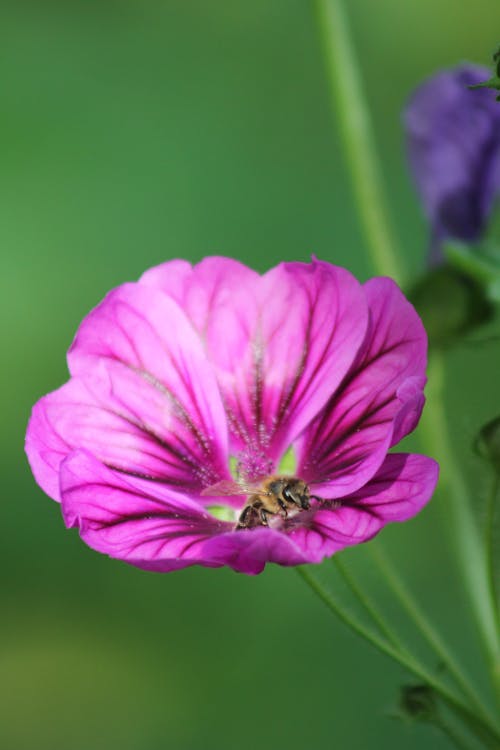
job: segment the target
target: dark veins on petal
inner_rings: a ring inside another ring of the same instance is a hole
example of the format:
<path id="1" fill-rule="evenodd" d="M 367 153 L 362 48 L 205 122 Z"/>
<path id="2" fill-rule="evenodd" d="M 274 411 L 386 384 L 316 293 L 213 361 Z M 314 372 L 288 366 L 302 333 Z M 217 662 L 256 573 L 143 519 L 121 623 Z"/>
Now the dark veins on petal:
<path id="1" fill-rule="evenodd" d="M 361 360 L 346 377 L 338 392 L 334 394 L 318 418 L 314 428 L 313 446 L 305 465 L 306 471 L 314 476 L 316 482 L 328 481 L 330 471 L 339 472 L 348 468 L 354 471 L 361 465 L 372 449 L 373 443 L 379 441 L 378 436 L 372 441 L 365 439 L 359 448 L 358 454 L 354 456 L 352 447 L 347 441 L 364 427 L 379 427 L 392 422 L 399 405 L 396 399 L 397 386 L 390 388 L 392 382 L 402 379 L 398 371 L 391 380 L 384 383 L 383 390 L 387 395 L 381 399 L 381 390 L 375 391 L 369 401 L 362 390 L 359 397 L 346 409 L 341 412 L 336 420 L 331 420 L 331 413 L 342 400 L 343 394 L 365 372 L 378 361 L 397 350 L 400 346 L 416 343 L 417 339 L 405 338 L 388 345 L 387 341 L 390 331 L 388 330 L 380 347 L 372 356 L 362 353 Z M 357 417 L 351 420 L 348 416 L 357 409 L 361 403 L 364 407 Z M 339 429 L 339 421 L 347 421 L 348 426 Z M 392 405 L 391 411 L 385 409 Z"/>
<path id="2" fill-rule="evenodd" d="M 221 467 L 217 466 L 218 461 L 213 440 L 202 432 L 192 418 L 198 419 L 199 424 L 204 424 L 203 417 L 189 377 L 187 377 L 188 366 L 180 367 L 169 351 L 160 340 L 163 353 L 178 376 L 188 396 L 193 414 L 192 416 L 171 390 L 145 369 L 134 340 L 129 335 L 124 326 L 119 326 L 140 366 L 134 366 L 120 357 L 112 354 L 108 354 L 106 358 L 118 363 L 143 379 L 166 398 L 174 414 L 182 425 L 188 430 L 200 448 L 201 456 L 193 453 L 192 449 L 177 430 L 175 434 L 175 441 L 181 447 L 176 447 L 172 441 L 162 437 L 142 420 L 139 414 L 134 413 L 130 406 L 122 402 L 123 407 L 134 415 L 136 421 L 109 408 L 114 414 L 145 433 L 163 449 L 188 468 L 190 477 L 176 478 L 167 474 L 163 477 L 156 477 L 138 472 L 129 471 L 125 468 L 107 463 L 108 467 L 123 473 L 193 490 L 198 490 L 215 483 L 221 476 Z M 135 309 L 122 300 L 118 304 L 133 316 L 137 316 Z M 162 457 L 162 461 L 173 470 L 179 466 Z M 156 333 L 150 323 L 142 317 L 142 322 L 147 324 L 152 333 Z"/>
<path id="3" fill-rule="evenodd" d="M 183 557 L 189 549 L 206 538 L 210 538 L 216 533 L 222 533 L 230 529 L 231 525 L 209 517 L 205 519 L 198 514 L 186 508 L 168 508 L 146 512 L 129 513 L 106 521 L 92 518 L 92 507 L 98 512 L 102 509 L 98 503 L 87 502 L 85 504 L 85 524 L 97 532 L 115 528 L 124 525 L 140 524 L 141 522 L 158 520 L 160 525 L 158 531 L 151 529 L 147 532 L 142 532 L 138 541 L 126 543 L 128 553 L 134 552 L 145 544 L 156 541 L 160 542 L 157 553 L 167 544 L 177 539 L 188 538 L 184 546 L 177 549 L 176 556 Z M 115 486 L 121 495 L 130 495 L 135 501 L 138 497 L 147 501 L 158 502 L 158 498 L 145 492 L 135 489 L 127 489 L 122 486 Z M 88 490 L 88 483 L 78 483 L 66 488 L 65 492 L 66 498 L 82 490 Z M 107 482 L 98 482 L 94 481 L 91 488 L 108 490 L 114 486 Z M 76 519 L 72 525 L 80 525 L 80 519 Z M 124 545 L 124 540 L 118 543 L 120 547 Z M 168 521 L 168 527 L 163 523 Z"/>

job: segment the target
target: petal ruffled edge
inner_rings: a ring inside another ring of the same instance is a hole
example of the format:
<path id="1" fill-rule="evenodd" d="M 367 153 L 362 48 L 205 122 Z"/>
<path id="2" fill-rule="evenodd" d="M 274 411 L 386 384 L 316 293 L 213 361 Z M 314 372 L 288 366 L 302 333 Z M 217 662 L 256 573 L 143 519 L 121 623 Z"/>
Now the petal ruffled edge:
<path id="1" fill-rule="evenodd" d="M 28 430 L 29 459 L 39 469 L 35 443 L 49 442 L 58 452 L 49 469 L 55 470 L 62 457 L 71 450 L 81 448 L 90 450 L 111 466 L 134 473 L 142 473 L 185 487 L 189 490 L 199 489 L 229 477 L 227 420 L 215 376 L 199 338 L 186 315 L 177 303 L 160 291 L 136 283 L 123 285 L 113 290 L 82 321 L 68 355 L 68 361 L 73 378 L 59 390 L 47 396 L 36 405 Z M 78 412 L 81 423 L 85 421 L 85 410 L 92 411 L 97 421 L 94 432 L 97 445 L 92 446 L 90 419 L 85 425 L 86 440 L 79 440 L 78 430 L 71 428 L 71 410 Z M 43 484 L 54 497 L 58 486 L 42 467 L 39 471 Z M 64 422 L 64 429 L 55 430 L 48 416 L 49 407 L 53 410 L 60 401 L 58 423 Z M 80 383 L 80 398 L 67 398 L 69 391 L 77 390 L 76 382 Z M 144 452 L 144 466 L 141 472 L 140 451 Z M 62 405 L 65 398 L 67 414 L 62 414 Z M 43 435 L 51 431 L 50 440 Z"/>
<path id="2" fill-rule="evenodd" d="M 230 566 L 235 571 L 253 575 L 260 573 L 268 561 L 284 565 L 294 565 L 307 562 L 301 551 L 286 535 L 268 528 L 259 528 L 249 532 L 234 532 L 234 524 L 220 521 L 209 514 L 196 500 L 144 479 L 123 475 L 106 467 L 87 451 L 75 451 L 66 458 L 61 467 L 61 488 L 63 516 L 67 527 L 78 527 L 82 539 L 92 549 L 146 570 L 161 572 L 169 572 L 197 564 L 208 567 Z"/>
<path id="3" fill-rule="evenodd" d="M 395 453 L 388 455 L 377 473 L 368 484 L 350 496 L 342 498 L 339 507 L 321 508 L 311 512 L 299 514 L 291 521 L 288 534 L 309 558 L 309 562 L 318 562 L 348 546 L 352 546 L 370 540 L 389 522 L 404 522 L 419 513 L 431 498 L 438 480 L 439 466 L 435 460 L 418 454 Z"/>
<path id="4" fill-rule="evenodd" d="M 143 479 L 122 475 L 106 467 L 87 451 L 77 451 L 67 457 L 61 468 L 61 487 L 63 516 L 68 527 L 78 526 L 82 538 L 91 548 L 146 570 L 166 572 L 197 564 L 209 567 L 229 566 L 236 571 L 252 575 L 260 573 L 268 562 L 289 566 L 307 563 L 317 563 L 343 548 L 371 539 L 388 522 L 406 520 L 417 514 L 430 498 L 437 482 L 437 463 L 427 457 L 411 454 L 391 454 L 375 479 L 361 491 L 344 500 L 342 506 L 334 510 L 320 509 L 313 512 L 303 512 L 286 522 L 284 530 L 260 527 L 252 530 L 235 532 L 232 524 L 219 521 L 206 512 L 195 500 Z"/>

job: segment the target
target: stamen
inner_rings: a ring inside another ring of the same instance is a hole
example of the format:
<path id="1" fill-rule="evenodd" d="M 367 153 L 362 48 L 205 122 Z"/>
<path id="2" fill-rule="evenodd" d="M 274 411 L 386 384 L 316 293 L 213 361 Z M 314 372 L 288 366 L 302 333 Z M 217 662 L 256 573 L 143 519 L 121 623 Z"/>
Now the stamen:
<path id="1" fill-rule="evenodd" d="M 237 479 L 246 482 L 255 482 L 263 477 L 271 474 L 273 469 L 273 462 L 261 449 L 257 449 L 253 446 L 250 446 L 236 456 L 236 467 Z"/>

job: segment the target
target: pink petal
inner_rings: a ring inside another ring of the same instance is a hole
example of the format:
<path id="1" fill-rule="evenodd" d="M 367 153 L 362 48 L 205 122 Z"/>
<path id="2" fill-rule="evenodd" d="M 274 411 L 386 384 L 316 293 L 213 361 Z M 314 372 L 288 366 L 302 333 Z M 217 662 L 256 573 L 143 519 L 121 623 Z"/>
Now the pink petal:
<path id="1" fill-rule="evenodd" d="M 278 453 L 291 443 L 325 404 L 329 396 L 339 385 L 353 364 L 365 336 L 368 323 L 368 314 L 362 288 L 352 275 L 343 269 L 315 260 L 312 264 L 294 263 L 281 264 L 267 273 L 262 279 L 260 329 L 254 337 L 254 352 L 262 341 L 263 349 L 254 361 L 254 382 L 247 383 L 246 392 L 241 388 L 241 396 L 260 391 L 262 377 L 263 387 L 261 406 L 257 403 L 251 411 L 253 421 L 256 415 L 260 421 L 265 423 L 268 433 L 276 431 L 276 449 Z M 240 410 L 241 399 L 233 401 L 235 411 Z M 241 372 L 240 383 L 245 382 L 245 373 Z"/>
<path id="2" fill-rule="evenodd" d="M 230 567 L 235 571 L 255 576 L 263 571 L 267 563 L 273 563 L 285 566 L 292 566 L 306 563 L 310 561 L 303 551 L 290 537 L 275 529 L 262 527 L 258 527 L 252 530 L 248 530 L 226 533 L 212 538 L 205 546 L 205 553 L 213 560 Z"/>
<path id="3" fill-rule="evenodd" d="M 192 275 L 192 267 L 190 263 L 183 260 L 175 259 L 149 269 L 140 277 L 139 283 L 158 288 L 177 302 L 181 308 L 185 309 L 185 293 Z"/>
<path id="4" fill-rule="evenodd" d="M 253 530 L 235 532 L 231 524 L 220 522 L 211 516 L 195 501 L 169 488 L 141 478 L 124 475 L 109 469 L 87 452 L 79 451 L 69 455 L 61 466 L 61 487 L 63 515 L 68 526 L 78 526 L 83 540 L 92 548 L 144 569 L 166 572 L 195 564 L 211 567 L 227 565 L 240 572 L 255 574 L 261 572 L 267 562 L 289 565 L 317 562 L 346 546 L 363 542 L 374 536 L 387 522 L 405 520 L 416 514 L 429 499 L 437 481 L 437 463 L 423 456 L 400 454 L 389 455 L 381 470 L 367 487 L 343 501 L 344 505 L 337 509 L 300 513 L 283 524 L 281 529 L 259 527 Z"/>
<path id="5" fill-rule="evenodd" d="M 194 493 L 206 484 L 211 484 L 226 471 L 224 463 L 217 464 L 216 455 L 204 466 L 200 464 L 200 458 L 178 444 L 176 436 L 171 435 L 168 427 L 171 422 L 165 404 L 165 397 L 152 386 L 145 383 L 139 390 L 134 382 L 127 394 L 127 404 L 118 399 L 112 376 L 101 362 L 86 379 L 73 378 L 59 389 L 43 398 L 35 405 L 27 430 L 26 449 L 35 477 L 42 488 L 54 499 L 59 500 L 59 470 L 61 462 L 73 449 L 82 448 L 91 451 L 105 463 L 122 471 L 149 477 L 183 487 Z M 199 474 L 202 467 L 206 471 Z"/>
<path id="6" fill-rule="evenodd" d="M 306 431 L 297 445 L 299 459 L 298 474 L 314 485 L 314 492 L 321 496 L 333 498 L 349 494 L 365 484 L 375 474 L 390 447 L 416 426 L 424 401 L 422 390 L 425 384 L 426 350 L 427 341 L 425 331 L 415 310 L 392 280 L 383 278 L 369 280 L 364 286 L 370 309 L 370 326 L 362 354 L 341 387 Z"/>
<path id="7" fill-rule="evenodd" d="M 421 375 L 407 378 L 398 389 L 396 393 L 397 398 L 401 406 L 395 417 L 393 425 L 393 432 L 391 442 L 391 447 L 395 445 L 407 435 L 414 430 L 418 423 L 425 403 L 425 397 L 423 392 L 426 382 L 426 377 Z"/>
<path id="8" fill-rule="evenodd" d="M 196 328 L 202 333 L 221 388 L 230 426 L 232 451 L 242 451 L 247 460 L 246 470 L 253 462 L 257 474 L 271 470 L 273 463 L 322 407 L 329 396 L 338 386 L 351 366 L 365 335 L 368 319 L 363 289 L 347 271 L 323 262 L 282 264 L 261 277 L 235 261 L 224 258 L 208 258 L 193 269 L 191 275 L 183 268 L 182 294 L 170 282 L 171 265 L 165 264 L 146 273 L 140 283 L 155 285 L 182 302 Z"/>
<path id="9" fill-rule="evenodd" d="M 349 497 L 343 498 L 341 507 L 330 510 L 322 509 L 308 513 L 304 512 L 291 519 L 288 533 L 296 545 L 300 547 L 311 562 L 319 562 L 324 558 L 345 547 L 367 541 L 377 534 L 388 522 L 405 521 L 417 514 L 431 498 L 437 482 L 439 468 L 437 462 L 427 457 L 414 454 L 389 454 L 377 473 L 367 485 Z"/>
<path id="10" fill-rule="evenodd" d="M 27 432 L 27 451 L 38 481 L 52 497 L 59 499 L 57 473 L 61 461 L 72 449 L 85 448 L 93 452 L 104 462 L 120 470 L 144 475 L 182 486 L 187 491 L 197 493 L 203 488 L 229 476 L 227 456 L 227 423 L 216 380 L 198 337 L 184 314 L 174 302 L 157 290 L 145 288 L 136 284 L 123 286 L 112 292 L 82 323 L 69 354 L 70 367 L 75 377 L 65 386 L 41 400 L 35 407 Z"/>
<path id="11" fill-rule="evenodd" d="M 182 307 L 199 333 L 204 336 L 209 324 L 209 320 L 215 316 L 222 318 L 232 316 L 232 311 L 236 301 L 240 303 L 239 307 L 251 309 L 255 306 L 256 287 L 260 277 L 256 272 L 244 265 L 230 258 L 213 256 L 206 258 L 194 267 L 185 261 L 177 260 L 169 261 L 146 271 L 140 279 L 139 283 L 159 289 L 172 298 Z"/>
<path id="12" fill-rule="evenodd" d="M 171 489 L 137 477 L 125 476 L 104 466 L 88 452 L 78 451 L 69 455 L 61 466 L 61 488 L 63 516 L 68 527 L 78 526 L 83 540 L 93 549 L 145 569 L 167 572 L 199 562 L 215 564 L 204 558 L 203 543 L 212 536 L 232 527 L 212 517 L 198 503 Z"/>
<path id="13" fill-rule="evenodd" d="M 261 572 L 267 562 L 293 565 L 306 561 L 301 552 L 285 535 L 271 529 L 259 528 L 251 532 L 233 532 L 233 525 L 216 520 L 194 501 L 171 489 L 137 477 L 125 476 L 109 469 L 87 452 L 79 451 L 69 455 L 61 467 L 62 510 L 67 527 L 78 526 L 83 540 L 94 549 L 144 569 L 165 572 L 196 564 L 212 567 L 227 565 L 240 572 L 255 574 Z"/>

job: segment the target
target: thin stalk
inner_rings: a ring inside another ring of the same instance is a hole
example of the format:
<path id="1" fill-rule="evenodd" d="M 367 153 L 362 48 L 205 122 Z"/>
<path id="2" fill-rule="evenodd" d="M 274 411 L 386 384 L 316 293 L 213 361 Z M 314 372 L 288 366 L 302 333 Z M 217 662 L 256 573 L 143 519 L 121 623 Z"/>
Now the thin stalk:
<path id="1" fill-rule="evenodd" d="M 500 632 L 500 617 L 496 579 L 494 545 L 495 541 L 496 509 L 500 487 L 500 476 L 495 472 L 491 491 L 488 500 L 485 530 L 485 540 L 486 560 L 488 572 L 488 583 L 493 604 L 497 628 Z"/>
<path id="2" fill-rule="evenodd" d="M 410 655 L 406 651 L 397 649 L 363 624 L 358 618 L 345 607 L 337 603 L 330 593 L 310 570 L 300 566 L 295 569 L 303 579 L 331 611 L 347 626 L 370 643 L 373 647 L 394 660 L 432 688 L 443 700 L 466 724 L 473 731 L 493 750 L 498 750 L 500 739 L 500 735 L 495 726 L 490 725 L 487 720 L 477 716 L 445 685 Z"/>
<path id="3" fill-rule="evenodd" d="M 316 8 L 326 66 L 330 94 L 340 126 L 340 132 L 362 223 L 366 243 L 377 272 L 391 276 L 401 285 L 403 281 L 403 271 L 397 254 L 381 185 L 380 169 L 373 143 L 372 127 L 362 86 L 361 78 L 352 44 L 348 23 L 341 0 L 316 0 Z"/>
<path id="4" fill-rule="evenodd" d="M 500 677 L 500 633 L 497 627 L 497 620 L 486 573 L 485 557 L 477 521 L 473 514 L 466 485 L 452 447 L 443 401 L 444 375 L 444 364 L 440 353 L 434 353 L 429 363 L 429 386 L 427 392 L 427 406 L 423 414 L 420 427 L 420 434 L 429 453 L 437 458 L 440 464 L 440 480 L 439 487 L 447 497 L 446 518 L 450 536 L 456 546 L 457 558 L 461 566 L 461 576 L 472 604 L 476 622 L 491 669 L 493 681 L 497 684 Z"/>
<path id="5" fill-rule="evenodd" d="M 487 713 L 482 699 L 471 685 L 470 679 L 465 674 L 456 658 L 443 641 L 440 635 L 429 621 L 417 602 L 397 572 L 396 568 L 388 560 L 380 545 L 371 545 L 371 553 L 377 564 L 382 575 L 393 592 L 420 632 L 462 691 L 464 695 L 475 709 L 493 724 L 496 720 Z"/>
<path id="6" fill-rule="evenodd" d="M 371 123 L 347 20 L 341 0 L 315 0 L 315 4 L 322 41 L 331 98 L 339 119 L 340 131 L 369 253 L 377 272 L 391 276 L 402 284 L 403 276 L 390 225 L 384 197 L 379 165 L 376 155 Z M 428 407 L 425 414 L 423 428 L 429 450 L 441 460 L 441 485 L 450 491 L 449 516 L 458 548 L 464 581 L 475 612 L 479 629 L 497 687 L 500 680 L 500 635 L 496 628 L 496 619 L 485 572 L 485 561 L 478 530 L 469 505 L 466 486 L 452 449 L 442 402 L 441 379 L 438 383 L 433 404 Z M 438 373 L 443 364 L 436 359 L 433 364 Z"/>
<path id="7" fill-rule="evenodd" d="M 368 109 L 366 105 L 359 71 L 347 21 L 341 0 L 315 0 L 332 99 L 339 117 L 341 134 L 368 248 L 374 267 L 378 273 L 390 275 L 401 283 L 402 275 L 393 240 L 386 208 Z M 485 574 L 484 558 L 478 529 L 471 512 L 466 486 L 453 452 L 447 429 L 442 400 L 442 361 L 435 355 L 429 378 L 430 393 L 421 428 L 430 453 L 435 455 L 441 462 L 441 486 L 450 491 L 449 514 L 458 548 L 458 558 L 462 566 L 463 578 L 475 613 L 480 634 L 497 684 L 500 679 L 500 635 L 497 630 L 496 619 Z"/>
<path id="8" fill-rule="evenodd" d="M 500 634 L 500 614 L 497 584 L 497 572 L 495 568 L 495 533 L 496 527 L 497 505 L 499 499 L 500 481 L 500 477 L 495 470 L 491 491 L 488 499 L 485 528 L 485 550 L 487 577 L 489 592 L 494 614 L 496 630 Z M 493 668 L 492 676 L 495 686 L 498 701 L 500 706 L 500 656 Z"/>
<path id="9" fill-rule="evenodd" d="M 458 750 L 472 750 L 471 745 L 465 741 L 461 734 L 460 735 L 450 723 L 441 718 L 437 718 L 433 723 L 435 727 L 448 737 Z"/>
<path id="10" fill-rule="evenodd" d="M 397 649 L 403 648 L 398 637 L 385 621 L 364 591 L 354 578 L 340 559 L 338 554 L 333 556 L 332 560 L 346 583 L 367 613 L 372 619 L 379 629 L 382 634 L 386 637 L 389 643 Z"/>

